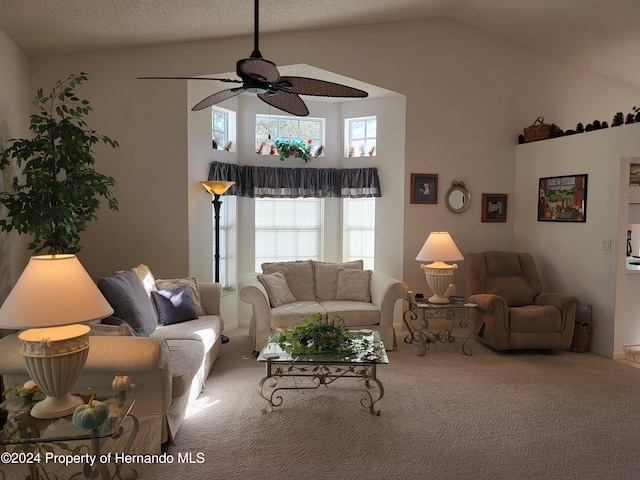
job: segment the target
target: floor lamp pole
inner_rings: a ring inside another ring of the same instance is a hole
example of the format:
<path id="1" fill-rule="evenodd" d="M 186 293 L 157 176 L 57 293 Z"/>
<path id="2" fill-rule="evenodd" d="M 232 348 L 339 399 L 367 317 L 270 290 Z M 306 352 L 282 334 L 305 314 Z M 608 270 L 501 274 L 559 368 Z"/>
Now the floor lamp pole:
<path id="1" fill-rule="evenodd" d="M 214 270 L 215 278 L 215 282 L 219 284 L 220 262 L 220 247 L 219 243 L 220 239 L 220 210 L 222 202 L 221 202 L 219 194 L 215 193 L 214 196 L 214 200 L 212 201 L 214 208 L 215 230 L 215 249 L 214 258 L 215 272 Z"/>

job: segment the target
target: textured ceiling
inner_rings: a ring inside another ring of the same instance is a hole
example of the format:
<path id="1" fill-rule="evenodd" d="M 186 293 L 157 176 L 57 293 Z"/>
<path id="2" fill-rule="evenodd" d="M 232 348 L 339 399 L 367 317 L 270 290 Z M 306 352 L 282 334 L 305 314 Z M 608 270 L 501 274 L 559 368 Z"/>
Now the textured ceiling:
<path id="1" fill-rule="evenodd" d="M 631 0 L 260 0 L 260 31 L 267 33 L 287 30 L 376 23 L 400 20 L 444 16 L 639 88 L 640 82 L 640 0 Z M 108 48 L 188 41 L 251 34 L 253 30 L 253 0 L 0 0 L 0 28 L 29 55 L 84 51 Z"/>

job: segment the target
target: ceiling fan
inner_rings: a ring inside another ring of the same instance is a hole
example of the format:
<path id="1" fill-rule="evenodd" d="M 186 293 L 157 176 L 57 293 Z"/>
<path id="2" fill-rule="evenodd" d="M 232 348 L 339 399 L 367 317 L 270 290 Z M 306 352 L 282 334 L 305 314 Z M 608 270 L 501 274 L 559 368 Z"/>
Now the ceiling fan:
<path id="1" fill-rule="evenodd" d="M 263 58 L 259 50 L 259 35 L 258 31 L 259 17 L 259 0 L 254 0 L 254 49 L 249 58 L 238 60 L 236 66 L 236 72 L 241 80 L 234 79 L 203 77 L 138 77 L 142 79 L 175 79 L 220 81 L 230 83 L 241 83 L 241 86 L 217 92 L 205 98 L 192 108 L 193 111 L 201 110 L 238 95 L 244 92 L 255 93 L 261 100 L 274 107 L 296 116 L 305 116 L 309 114 L 308 108 L 299 95 L 354 98 L 366 98 L 369 94 L 362 90 L 328 81 L 296 76 L 280 76 L 276 65 L 272 62 Z"/>

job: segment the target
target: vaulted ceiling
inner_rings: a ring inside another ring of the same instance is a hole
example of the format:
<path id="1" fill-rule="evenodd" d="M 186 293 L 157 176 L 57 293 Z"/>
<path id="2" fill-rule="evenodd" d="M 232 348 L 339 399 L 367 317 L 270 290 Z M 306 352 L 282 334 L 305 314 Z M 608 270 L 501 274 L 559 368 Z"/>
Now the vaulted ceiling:
<path id="1" fill-rule="evenodd" d="M 260 33 L 377 23 L 420 18 L 446 17 L 531 48 L 638 88 L 640 84 L 640 2 L 635 0 L 260 0 Z M 208 39 L 252 34 L 253 29 L 253 0 L 0 0 L 0 28 L 30 56 Z"/>

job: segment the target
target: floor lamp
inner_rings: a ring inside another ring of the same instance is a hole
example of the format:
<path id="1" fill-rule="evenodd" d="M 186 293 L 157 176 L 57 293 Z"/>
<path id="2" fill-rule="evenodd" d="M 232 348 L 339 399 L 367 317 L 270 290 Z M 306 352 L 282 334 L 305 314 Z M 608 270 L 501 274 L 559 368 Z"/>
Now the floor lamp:
<path id="1" fill-rule="evenodd" d="M 113 310 L 74 254 L 68 254 L 33 256 L 0 309 L 0 327 L 12 329 L 28 329 L 19 333 L 20 349 L 29 375 L 46 395 L 45 399 L 35 404 L 30 412 L 33 417 L 43 419 L 58 418 L 73 413 L 76 407 L 84 402 L 81 398 L 68 393 L 77 380 L 87 359 L 89 348 L 89 326 L 82 323 L 104 318 L 112 314 Z"/>
<path id="2" fill-rule="evenodd" d="M 226 192 L 236 182 L 226 181 L 203 181 L 201 183 L 206 190 L 212 195 L 214 196 L 212 202 L 214 209 L 215 231 L 215 242 L 214 265 L 214 279 L 216 283 L 219 283 L 220 279 L 220 209 L 222 202 L 219 197 Z M 228 337 L 224 335 L 221 335 L 222 344 L 229 341 Z"/>

